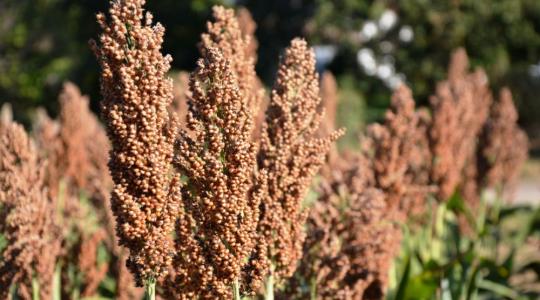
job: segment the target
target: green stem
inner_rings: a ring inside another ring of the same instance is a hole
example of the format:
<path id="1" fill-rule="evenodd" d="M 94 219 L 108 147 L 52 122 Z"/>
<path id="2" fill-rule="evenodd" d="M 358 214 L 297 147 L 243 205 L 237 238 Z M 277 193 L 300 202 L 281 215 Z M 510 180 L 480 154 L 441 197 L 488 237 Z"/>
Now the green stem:
<path id="1" fill-rule="evenodd" d="M 156 284 L 155 280 L 151 280 L 153 279 L 149 280 L 148 281 L 145 286 L 144 300 L 155 300 Z"/>
<path id="2" fill-rule="evenodd" d="M 232 286 L 233 292 L 233 299 L 236 300 L 241 300 L 240 291 L 240 289 L 238 279 L 235 279 L 233 282 Z"/>
<path id="3" fill-rule="evenodd" d="M 58 262 L 55 268 L 55 270 L 53 280 L 52 300 L 61 300 L 61 281 L 62 263 Z"/>
<path id="4" fill-rule="evenodd" d="M 270 274 L 267 279 L 266 281 L 265 296 L 265 300 L 274 300 L 274 283 L 273 276 L 274 275 Z"/>
<path id="5" fill-rule="evenodd" d="M 37 277 L 33 276 L 32 279 L 32 299 L 35 300 L 39 300 L 40 298 L 40 290 L 39 283 Z"/>

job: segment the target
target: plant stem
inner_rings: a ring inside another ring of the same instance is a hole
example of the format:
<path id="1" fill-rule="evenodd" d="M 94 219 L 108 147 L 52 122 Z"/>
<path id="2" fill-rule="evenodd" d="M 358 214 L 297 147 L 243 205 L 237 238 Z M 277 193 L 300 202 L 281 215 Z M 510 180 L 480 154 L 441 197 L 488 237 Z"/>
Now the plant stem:
<path id="1" fill-rule="evenodd" d="M 53 283 L 52 298 L 54 300 L 61 300 L 61 281 L 62 263 L 60 262 L 56 265 L 53 279 Z"/>
<path id="2" fill-rule="evenodd" d="M 33 276 L 32 279 L 32 300 L 39 300 L 40 298 L 40 289 L 38 280 L 36 276 Z"/>
<path id="3" fill-rule="evenodd" d="M 233 299 L 236 300 L 241 300 L 240 291 L 240 289 L 238 279 L 235 279 L 233 282 L 232 286 L 233 290 Z"/>
<path id="4" fill-rule="evenodd" d="M 271 273 L 266 280 L 265 295 L 265 300 L 274 300 L 274 293 L 273 289 L 274 283 L 273 276 Z"/>
<path id="5" fill-rule="evenodd" d="M 155 300 L 156 283 L 155 280 L 150 280 L 146 283 L 145 287 L 144 300 Z"/>

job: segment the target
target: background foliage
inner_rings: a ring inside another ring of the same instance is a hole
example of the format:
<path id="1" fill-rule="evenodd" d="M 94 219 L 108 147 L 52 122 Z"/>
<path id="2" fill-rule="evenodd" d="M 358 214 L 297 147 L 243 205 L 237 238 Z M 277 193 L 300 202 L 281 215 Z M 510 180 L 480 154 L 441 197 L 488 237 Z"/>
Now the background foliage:
<path id="1" fill-rule="evenodd" d="M 160 0 L 148 2 L 148 7 L 167 28 L 165 51 L 174 57 L 173 68 L 189 70 L 193 67 L 197 53 L 195 46 L 213 4 L 242 5 L 249 8 L 258 24 L 257 37 L 260 41 L 258 72 L 266 83 L 272 82 L 279 53 L 293 36 L 304 35 L 314 44 L 331 45 L 335 47 L 335 57 L 326 67 L 333 71 L 349 97 L 348 102 L 367 102 L 369 110 L 364 114 L 369 120 L 376 119 L 380 110 L 388 104 L 390 90 L 375 76 L 367 76 L 357 64 L 357 51 L 362 48 L 372 49 L 377 56 L 390 58 L 397 72 L 402 73 L 412 88 L 418 101 L 426 103 L 435 83 L 443 78 L 450 52 L 461 45 L 467 49 L 472 65 L 485 67 L 494 88 L 510 84 L 520 111 L 521 122 L 527 129 L 532 138 L 533 145 L 537 145 L 540 128 L 540 102 L 536 98 L 540 90 L 540 2 L 535 0 L 502 0 L 480 1 L 470 0 L 438 1 L 416 0 L 293 0 L 262 1 L 250 0 L 196 0 L 188 1 Z M 97 66 L 86 42 L 97 33 L 94 12 L 106 10 L 107 0 L 6 0 L 0 2 L 0 102 L 14 102 L 15 115 L 20 120 L 28 120 L 32 108 L 42 105 L 54 114 L 57 110 L 56 98 L 62 82 L 68 78 L 80 86 L 84 92 L 91 95 L 95 110 L 99 99 Z M 388 8 L 397 14 L 397 25 L 381 35 L 368 41 L 357 38 L 362 26 L 370 20 L 377 21 Z M 397 38 L 399 28 L 404 25 L 410 27 L 415 35 L 409 43 L 403 43 Z M 359 122 L 364 120 L 345 120 L 344 123 Z M 356 115 L 351 113 L 344 116 L 348 119 Z"/>

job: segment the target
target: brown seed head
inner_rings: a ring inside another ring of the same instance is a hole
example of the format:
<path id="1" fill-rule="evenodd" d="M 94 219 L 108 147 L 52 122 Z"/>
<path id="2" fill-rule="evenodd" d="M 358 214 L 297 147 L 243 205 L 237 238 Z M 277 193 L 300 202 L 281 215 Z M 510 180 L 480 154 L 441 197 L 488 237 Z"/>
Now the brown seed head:
<path id="1" fill-rule="evenodd" d="M 232 282 L 240 279 L 242 271 L 254 245 L 259 203 L 260 199 L 253 197 L 250 191 L 256 166 L 254 145 L 251 141 L 253 118 L 235 72 L 229 59 L 220 49 L 210 46 L 204 50 L 190 81 L 191 96 L 188 123 L 191 134 L 182 131 L 177 142 L 177 155 L 175 161 L 178 170 L 187 177 L 182 188 L 183 201 L 176 230 L 177 241 L 176 245 L 177 255 L 175 261 L 175 279 L 169 286 L 169 292 L 180 298 L 188 298 L 196 295 L 205 298 L 228 297 Z"/>
<path id="2" fill-rule="evenodd" d="M 461 48 L 453 55 L 449 68 L 449 80 L 438 84 L 435 95 L 431 97 L 432 121 L 429 133 L 431 149 L 433 154 L 433 165 L 430 179 L 438 186 L 438 197 L 443 200 L 453 194 L 460 183 L 466 164 L 475 163 L 477 138 L 488 116 L 490 106 L 492 99 L 489 89 L 486 74 L 481 70 L 471 73 L 467 73 L 468 66 L 465 53 Z"/>
<path id="3" fill-rule="evenodd" d="M 375 124 L 368 127 L 367 139 L 364 145 L 365 154 L 372 159 L 373 169 L 377 187 L 384 192 L 386 201 L 391 208 L 401 212 L 404 219 L 413 209 L 422 212 L 429 188 L 425 177 L 421 178 L 420 173 L 429 169 L 429 157 L 416 157 L 420 155 L 429 152 L 422 125 L 419 114 L 415 111 L 415 104 L 410 89 L 402 85 L 393 94 L 390 108 L 387 112 L 383 124 Z"/>
<path id="4" fill-rule="evenodd" d="M 175 188 L 177 177 L 170 175 L 176 122 L 171 122 L 167 110 L 173 98 L 172 81 L 166 76 L 171 60 L 170 56 L 163 56 L 160 51 L 163 41 L 164 29 L 159 23 L 152 27 L 152 14 L 143 11 L 144 0 L 110 1 L 109 18 L 99 13 L 97 18 L 103 32 L 99 39 L 99 45 L 92 41 L 92 47 L 101 65 L 101 73 L 102 113 L 107 125 L 107 131 L 112 147 L 109 165 L 114 185 L 111 201 L 112 208 L 117 222 L 117 234 L 121 244 L 129 248 L 128 266 L 135 275 L 139 286 L 145 281 L 157 279 L 165 275 L 172 262 L 173 246 L 170 240 L 177 209 L 176 201 L 179 197 Z"/>
<path id="5" fill-rule="evenodd" d="M 78 269 L 81 273 L 83 275 L 84 285 L 81 290 L 81 296 L 88 297 L 95 295 L 102 280 L 107 276 L 108 266 L 107 262 L 98 262 L 98 255 L 99 247 L 103 245 L 106 239 L 106 231 L 102 229 L 98 229 L 93 233 L 83 239 L 79 246 L 80 248 L 77 259 Z"/>
<path id="6" fill-rule="evenodd" d="M 105 131 L 94 114 L 90 110 L 88 97 L 81 94 L 79 89 L 73 83 L 67 82 L 64 86 L 63 90 L 59 97 L 60 107 L 60 119 L 59 117 L 60 129 L 59 136 L 61 140 L 63 151 L 58 155 L 62 155 L 63 166 L 58 166 L 61 168 L 60 173 L 66 178 L 71 181 L 76 189 L 85 191 L 98 202 L 104 203 L 112 184 L 107 166 L 108 154 L 110 147 Z M 101 204 L 102 208 L 106 205 Z"/>
<path id="7" fill-rule="evenodd" d="M 304 254 L 299 267 L 283 296 L 290 298 L 294 295 L 298 299 L 309 298 L 311 289 L 304 288 L 306 282 L 315 287 L 317 299 L 383 299 L 387 286 L 391 260 L 398 253 L 401 236 L 400 231 L 387 207 L 384 192 L 374 187 L 376 183 L 372 167 L 366 157 L 355 155 L 344 155 L 332 163 L 332 176 L 323 178 L 318 188 L 319 197 L 311 210 L 307 225 L 308 234 L 304 247 Z"/>
<path id="8" fill-rule="evenodd" d="M 189 73 L 184 71 L 180 71 L 175 77 L 173 81 L 173 88 L 174 96 L 172 104 L 170 108 L 171 113 L 176 116 L 180 127 L 185 129 L 187 120 L 188 104 L 187 102 L 190 95 L 189 88 Z"/>
<path id="9" fill-rule="evenodd" d="M 255 72 L 256 51 L 253 51 L 253 43 L 256 42 L 254 35 L 254 31 L 244 27 L 242 32 L 239 20 L 235 15 L 234 10 L 225 8 L 221 6 L 213 6 L 213 12 L 214 22 L 207 22 L 207 32 L 201 35 L 202 40 L 199 48 L 204 57 L 206 49 L 218 48 L 227 59 L 238 79 L 238 83 L 241 94 L 247 99 L 248 107 L 253 113 L 255 113 L 264 97 L 264 91 Z M 246 13 L 243 11 L 244 19 Z"/>
<path id="10" fill-rule="evenodd" d="M 499 100 L 492 105 L 490 116 L 484 127 L 481 138 L 480 159 L 480 176 L 485 180 L 480 184 L 494 187 L 498 186 L 504 189 L 511 195 L 519 175 L 521 167 L 527 158 L 528 142 L 527 137 L 523 130 L 517 125 L 518 114 L 513 102 L 511 93 L 508 88 L 503 88 L 500 93 Z"/>
<path id="11" fill-rule="evenodd" d="M 238 20 L 240 30 L 244 36 L 244 37 L 248 37 L 249 41 L 248 45 L 245 51 L 247 57 L 252 57 L 256 62 L 257 56 L 258 42 L 255 36 L 255 33 L 257 28 L 257 24 L 253 19 L 252 15 L 248 9 L 244 7 L 239 7 L 236 12 L 236 17 Z"/>
<path id="12" fill-rule="evenodd" d="M 318 75 L 315 71 L 315 55 L 304 40 L 295 39 L 287 49 L 280 65 L 267 112 L 263 130 L 259 155 L 259 167 L 267 173 L 265 186 L 269 189 L 262 203 L 261 219 L 258 231 L 261 236 L 260 246 L 273 263 L 272 273 L 278 282 L 292 275 L 302 254 L 302 245 L 305 237 L 304 226 L 308 214 L 302 207 L 302 202 L 314 176 L 323 163 L 332 143 L 343 134 L 342 130 L 331 133 L 329 137 L 321 139 L 314 138 L 323 114 L 316 111 L 320 104 Z"/>
<path id="13" fill-rule="evenodd" d="M 40 288 L 40 298 L 48 300 L 51 296 L 53 274 L 60 249 L 59 228 L 54 218 L 55 212 L 54 206 L 47 196 L 43 180 L 44 162 L 40 160 L 34 144 L 27 135 L 22 126 L 12 123 L 1 123 L 0 130 L 0 230 L 7 242 L 7 246 L 2 250 L 0 265 L 0 297 L 7 300 L 12 284 L 18 284 L 17 295 L 28 300 L 32 297 L 32 281 L 36 278 Z"/>
<path id="14" fill-rule="evenodd" d="M 335 130 L 336 124 L 335 125 L 338 101 L 338 88 L 336 80 L 334 76 L 331 72 L 327 71 L 322 74 L 320 91 L 322 102 L 322 106 L 324 109 L 325 115 L 324 119 L 321 123 L 321 126 L 319 130 L 319 136 L 325 136 L 329 134 Z"/>

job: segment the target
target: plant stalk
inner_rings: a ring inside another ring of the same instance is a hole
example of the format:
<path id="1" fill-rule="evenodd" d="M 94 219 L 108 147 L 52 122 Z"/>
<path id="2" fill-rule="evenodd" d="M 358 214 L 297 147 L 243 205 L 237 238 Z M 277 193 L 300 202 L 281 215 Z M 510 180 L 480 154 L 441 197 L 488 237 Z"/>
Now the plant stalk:
<path id="1" fill-rule="evenodd" d="M 31 283 L 32 289 L 32 300 L 40 300 L 40 288 L 38 280 L 36 276 L 34 275 L 32 278 L 32 285 Z"/>
<path id="2" fill-rule="evenodd" d="M 146 283 L 145 287 L 144 300 L 155 300 L 156 284 L 155 280 L 150 280 Z"/>
<path id="3" fill-rule="evenodd" d="M 265 300 L 274 300 L 274 283 L 273 276 L 271 273 L 267 278 L 266 282 L 265 291 Z"/>
<path id="4" fill-rule="evenodd" d="M 236 300 L 241 300 L 240 291 L 240 289 L 238 279 L 235 279 L 233 282 L 232 286 L 233 292 L 233 299 Z"/>

